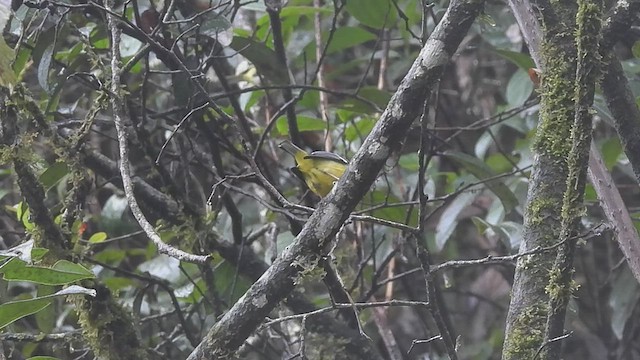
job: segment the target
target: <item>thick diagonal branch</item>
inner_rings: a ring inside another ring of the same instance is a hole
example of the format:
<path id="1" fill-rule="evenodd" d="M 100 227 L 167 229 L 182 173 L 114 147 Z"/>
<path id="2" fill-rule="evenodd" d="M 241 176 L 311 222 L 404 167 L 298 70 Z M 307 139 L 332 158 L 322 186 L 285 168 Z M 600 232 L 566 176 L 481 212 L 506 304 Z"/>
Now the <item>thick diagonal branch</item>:
<path id="1" fill-rule="evenodd" d="M 347 171 L 329 195 L 323 199 L 291 246 L 286 248 L 265 274 L 255 282 L 240 300 L 214 325 L 200 345 L 194 351 L 188 359 L 222 359 L 230 356 L 257 327 L 275 306 L 290 293 L 305 272 L 317 266 L 319 258 L 372 183 L 394 149 L 398 149 L 414 119 L 420 114 L 424 100 L 431 92 L 437 83 L 445 66 L 472 24 L 484 2 L 479 0 L 453 1 L 446 14 L 424 47 L 374 128 L 352 160 Z"/>

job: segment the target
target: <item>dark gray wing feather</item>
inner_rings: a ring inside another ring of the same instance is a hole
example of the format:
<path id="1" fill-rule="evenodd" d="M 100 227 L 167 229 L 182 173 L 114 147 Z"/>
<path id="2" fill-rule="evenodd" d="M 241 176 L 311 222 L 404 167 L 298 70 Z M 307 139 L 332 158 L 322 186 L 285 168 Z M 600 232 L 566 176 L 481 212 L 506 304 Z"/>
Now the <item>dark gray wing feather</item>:
<path id="1" fill-rule="evenodd" d="M 315 158 L 322 159 L 328 159 L 343 163 L 344 164 L 348 164 L 347 160 L 337 154 L 325 151 L 313 151 L 313 152 L 306 156 L 305 158 L 311 159 Z"/>

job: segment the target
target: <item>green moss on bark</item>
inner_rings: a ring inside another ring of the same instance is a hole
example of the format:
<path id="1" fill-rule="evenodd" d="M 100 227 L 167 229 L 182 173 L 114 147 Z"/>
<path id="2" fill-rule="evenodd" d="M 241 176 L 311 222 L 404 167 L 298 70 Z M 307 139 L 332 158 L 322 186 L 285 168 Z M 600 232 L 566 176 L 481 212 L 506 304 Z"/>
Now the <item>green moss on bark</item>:
<path id="1" fill-rule="evenodd" d="M 529 191 L 523 239 L 523 249 L 533 249 L 540 246 L 550 246 L 557 242 L 561 234 L 561 217 L 564 193 L 567 185 L 568 166 L 567 157 L 571 149 L 571 133 L 574 120 L 574 83 L 576 67 L 576 54 L 573 29 L 564 15 L 564 11 L 570 12 L 570 8 L 565 8 L 558 12 L 560 4 L 556 3 L 554 7 L 541 9 L 545 20 L 544 29 L 545 41 L 541 48 L 543 71 L 540 91 L 541 99 L 540 120 L 533 146 L 536 156 Z M 507 330 L 503 354 L 504 360 L 522 360 L 533 359 L 544 341 L 545 326 L 549 305 L 546 289 L 549 283 L 550 272 L 555 256 L 552 252 L 544 252 L 519 261 L 512 294 L 512 299 L 507 324 Z"/>
<path id="2" fill-rule="evenodd" d="M 510 359 L 529 360 L 534 359 L 535 354 L 542 343 L 544 334 L 544 323 L 546 318 L 547 310 L 544 304 L 538 304 L 523 310 L 517 317 L 510 335 L 510 341 L 506 343 L 503 352 L 503 359 Z"/>
<path id="3" fill-rule="evenodd" d="M 94 298 L 86 296 L 76 296 L 71 300 L 75 306 L 83 332 L 84 337 L 97 358 L 114 360 L 139 359 L 143 360 L 148 358 L 146 351 L 132 325 L 134 322 L 129 312 L 116 302 L 107 288 L 97 284 L 92 284 L 98 295 Z"/>
<path id="4" fill-rule="evenodd" d="M 574 103 L 573 96 L 566 95 L 574 93 L 573 86 L 575 70 L 574 62 L 566 58 L 567 51 L 561 48 L 558 44 L 547 43 L 542 47 L 545 60 L 545 71 L 543 76 L 541 92 L 542 97 L 540 115 L 540 122 L 536 138 L 534 142 L 534 149 L 539 153 L 549 156 L 566 172 L 566 157 L 571 148 L 570 137 L 574 114 Z"/>
<path id="5" fill-rule="evenodd" d="M 529 223 L 533 225 L 537 225 L 543 223 L 549 216 L 553 216 L 561 206 L 561 201 L 557 199 L 549 198 L 535 198 L 530 201 L 527 207 L 527 215 Z"/>

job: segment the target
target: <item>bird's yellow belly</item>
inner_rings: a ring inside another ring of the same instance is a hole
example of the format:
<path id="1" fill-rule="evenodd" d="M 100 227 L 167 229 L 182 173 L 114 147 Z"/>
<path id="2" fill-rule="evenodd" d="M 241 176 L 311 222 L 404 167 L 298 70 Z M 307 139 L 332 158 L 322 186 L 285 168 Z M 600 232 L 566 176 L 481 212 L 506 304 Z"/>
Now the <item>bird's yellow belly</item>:
<path id="1" fill-rule="evenodd" d="M 325 168 L 325 170 L 321 170 L 314 168 L 309 170 L 309 175 L 306 179 L 307 186 L 315 193 L 323 197 L 327 195 L 331 190 L 336 182 L 337 182 L 344 172 L 344 168 L 338 169 Z"/>

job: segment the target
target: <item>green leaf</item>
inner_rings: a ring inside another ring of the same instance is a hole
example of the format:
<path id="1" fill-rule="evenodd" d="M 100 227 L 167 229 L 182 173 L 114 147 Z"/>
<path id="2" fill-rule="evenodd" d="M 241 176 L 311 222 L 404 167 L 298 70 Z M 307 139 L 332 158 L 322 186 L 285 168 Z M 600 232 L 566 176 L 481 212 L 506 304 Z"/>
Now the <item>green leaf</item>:
<path id="1" fill-rule="evenodd" d="M 120 249 L 108 248 L 99 252 L 94 255 L 94 259 L 98 261 L 110 264 L 117 264 L 123 260 L 129 255 L 131 251 L 122 250 Z M 140 249 L 135 249 L 138 250 Z"/>
<path id="2" fill-rule="evenodd" d="M 48 333 L 52 332 L 56 325 L 57 313 L 56 307 L 47 307 L 34 315 L 38 330 L 44 333 Z M 56 290 L 56 286 L 37 285 L 37 297 L 40 297 L 53 294 Z"/>
<path id="3" fill-rule="evenodd" d="M 235 36 L 230 45 L 231 48 L 238 52 L 246 58 L 255 66 L 259 73 L 275 84 L 288 84 L 289 75 L 287 74 L 286 70 L 280 63 L 274 51 L 262 43 L 253 40 L 242 36 Z"/>
<path id="4" fill-rule="evenodd" d="M 320 7 L 318 8 L 310 6 L 286 6 L 281 10 L 280 15 L 281 19 L 286 17 L 295 16 L 297 17 L 305 15 L 312 15 L 316 13 L 328 14 L 332 14 L 334 13 L 333 9 L 326 7 Z"/>
<path id="5" fill-rule="evenodd" d="M 611 170 L 617 163 L 618 160 L 623 151 L 622 147 L 618 138 L 619 137 L 611 137 L 603 143 L 602 148 L 602 156 L 607 169 Z"/>
<path id="6" fill-rule="evenodd" d="M 412 152 L 410 153 L 404 154 L 400 156 L 398 163 L 403 169 L 414 172 L 419 170 L 419 160 L 417 152 Z"/>
<path id="7" fill-rule="evenodd" d="M 6 44 L 4 37 L 0 37 L 0 85 L 5 86 L 14 85 L 17 79 L 12 68 L 12 61 L 14 60 L 15 56 L 14 50 Z M 7 5 L 11 3 L 3 1 L 0 5 L 0 29 L 4 29 L 7 21 L 9 20 L 11 12 Z"/>
<path id="8" fill-rule="evenodd" d="M 485 161 L 485 162 L 494 172 L 499 173 L 503 173 L 511 171 L 513 167 L 512 163 L 517 163 L 517 159 L 511 159 L 511 162 L 503 153 L 496 153 L 489 156 Z"/>
<path id="9" fill-rule="evenodd" d="M 10 281 L 26 281 L 46 285 L 66 285 L 81 280 L 95 277 L 93 273 L 81 265 L 64 260 L 58 261 L 53 267 L 31 266 L 16 258 L 13 258 L 0 266 L 0 272 L 5 280 Z"/>
<path id="10" fill-rule="evenodd" d="M 55 54 L 55 59 L 59 61 L 68 62 L 72 61 L 76 59 L 78 55 L 83 54 L 82 51 L 84 48 L 84 43 L 80 42 L 79 42 L 70 49 L 63 50 L 59 51 Z"/>
<path id="11" fill-rule="evenodd" d="M 92 296 L 96 297 L 96 292 L 95 290 L 73 285 L 53 294 L 34 298 L 32 299 L 7 302 L 0 305 L 0 329 L 24 317 L 35 313 L 45 308 L 52 302 L 54 297 L 78 294 Z"/>
<path id="12" fill-rule="evenodd" d="M 35 248 L 32 249 L 31 254 L 32 260 L 35 261 L 41 260 L 48 252 L 49 251 L 48 249 L 35 247 Z"/>
<path id="13" fill-rule="evenodd" d="M 533 82 L 530 79 L 528 74 L 525 70 L 519 69 L 511 77 L 507 86 L 506 93 L 506 98 L 509 105 L 513 107 L 518 107 L 524 104 L 525 102 L 530 96 L 534 88 Z"/>
<path id="14" fill-rule="evenodd" d="M 96 26 L 91 30 L 90 35 L 90 41 L 94 49 L 99 49 L 103 50 L 105 49 L 109 49 L 110 43 L 107 32 L 105 27 L 100 26 Z"/>
<path id="15" fill-rule="evenodd" d="M 244 277 L 237 277 L 236 272 L 236 267 L 223 260 L 219 265 L 215 266 L 216 274 L 214 287 L 221 297 L 228 299 L 232 303 L 236 302 L 249 288 L 252 284 Z M 233 294 L 230 293 L 233 288 Z"/>
<path id="16" fill-rule="evenodd" d="M 395 7 L 390 0 L 348 0 L 346 4 L 347 11 L 362 24 L 376 29 L 380 29 L 384 27 L 388 27 L 396 21 L 397 15 Z"/>
<path id="17" fill-rule="evenodd" d="M 17 78 L 12 67 L 12 63 L 15 57 L 14 50 L 6 44 L 4 38 L 0 38 L 0 85 L 6 87 L 15 84 L 17 80 Z"/>
<path id="18" fill-rule="evenodd" d="M 69 169 L 65 163 L 61 162 L 56 162 L 50 166 L 40 175 L 39 179 L 43 186 L 47 189 L 49 189 L 54 186 L 66 175 L 69 173 Z"/>
<path id="19" fill-rule="evenodd" d="M 327 125 L 326 122 L 321 119 L 314 118 L 305 116 L 297 116 L 298 130 L 302 132 L 305 131 L 320 131 L 326 129 Z M 276 121 L 276 127 L 280 135 L 289 135 L 289 128 L 286 116 L 280 116 Z"/>
<path id="20" fill-rule="evenodd" d="M 368 135 L 375 125 L 378 119 L 370 117 L 364 117 L 355 121 L 355 124 L 351 122 L 346 124 L 344 134 L 346 141 L 353 141 L 357 139 L 364 139 Z"/>
<path id="21" fill-rule="evenodd" d="M 522 238 L 522 225 L 514 222 L 505 222 L 495 225 L 490 223 L 485 220 L 478 217 L 473 217 L 472 220 L 476 227 L 479 233 L 485 234 L 492 231 L 493 235 L 498 235 L 503 242 L 511 249 L 516 249 L 518 248 Z"/>
<path id="22" fill-rule="evenodd" d="M 37 75 L 38 81 L 43 90 L 48 93 L 50 92 L 49 80 L 48 77 L 54 50 L 54 43 L 52 43 L 46 47 L 44 51 L 38 67 Z"/>
<path id="23" fill-rule="evenodd" d="M 352 60 L 344 62 L 337 63 L 333 66 L 327 69 L 326 80 L 330 82 L 336 82 L 341 83 L 343 77 L 352 74 L 363 66 L 368 63 L 370 58 L 359 57 Z"/>
<path id="24" fill-rule="evenodd" d="M 632 49 L 632 53 L 635 58 L 640 59 L 640 41 L 636 41 L 633 45 L 631 51 Z"/>
<path id="25" fill-rule="evenodd" d="M 379 205 L 388 204 L 390 205 L 371 211 L 370 215 L 378 218 L 412 226 L 417 226 L 418 219 L 417 214 L 417 209 L 415 206 L 410 214 L 409 212 L 410 206 L 393 206 L 393 204 L 402 203 L 401 199 L 394 195 L 389 193 L 388 189 L 384 189 L 380 190 L 373 190 L 367 193 L 363 199 L 363 202 L 358 206 L 361 208 L 366 208 Z"/>
<path id="26" fill-rule="evenodd" d="M 584 201 L 587 202 L 594 202 L 598 201 L 597 193 L 596 192 L 592 184 L 587 183 L 585 188 Z"/>
<path id="27" fill-rule="evenodd" d="M 13 69 L 15 74 L 19 74 L 24 70 L 26 65 L 31 59 L 32 54 L 32 50 L 25 47 L 21 47 L 18 51 L 17 56 L 16 54 L 15 59 L 13 62 Z"/>
<path id="28" fill-rule="evenodd" d="M 441 251 L 444 247 L 446 243 L 453 233 L 458 223 L 458 215 L 468 206 L 473 202 L 477 195 L 475 192 L 463 192 L 447 205 L 440 217 L 436 226 L 435 241 L 437 251 Z"/>
<path id="29" fill-rule="evenodd" d="M 25 202 L 21 202 L 17 204 L 16 212 L 17 218 L 20 222 L 21 221 L 26 230 L 31 231 L 35 229 L 35 225 L 30 219 L 30 211 L 28 206 Z"/>
<path id="30" fill-rule="evenodd" d="M 508 60 L 526 72 L 529 69 L 535 67 L 535 63 L 532 58 L 528 55 L 523 53 L 517 52 L 501 49 L 494 49 L 493 51 L 504 58 Z"/>
<path id="31" fill-rule="evenodd" d="M 358 93 L 359 96 L 368 100 L 375 104 L 380 109 L 385 109 L 392 96 L 389 92 L 372 87 L 363 87 Z M 340 103 L 340 107 L 357 113 L 370 114 L 381 111 L 370 104 L 355 98 L 351 97 Z"/>
<path id="32" fill-rule="evenodd" d="M 89 238 L 88 242 L 91 243 L 95 244 L 96 243 L 100 243 L 107 239 L 108 236 L 107 233 L 103 232 L 98 232 L 94 234 Z"/>
<path id="33" fill-rule="evenodd" d="M 0 305 L 0 329 L 1 329 L 14 322 L 24 317 L 38 312 L 48 306 L 53 301 L 50 299 L 37 299 L 21 300 L 22 301 L 8 302 Z"/>
<path id="34" fill-rule="evenodd" d="M 332 39 L 327 49 L 327 55 L 343 51 L 344 50 L 361 44 L 368 41 L 375 40 L 376 36 L 370 32 L 361 28 L 355 27 L 340 27 L 335 31 Z M 311 42 L 305 47 L 304 52 L 308 61 L 315 61 L 315 52 L 317 44 L 315 42 Z M 325 32 L 322 39 L 327 40 L 328 36 Z"/>
<path id="35" fill-rule="evenodd" d="M 264 97 L 265 95 L 265 91 L 261 90 L 259 91 L 253 91 L 248 93 L 244 93 L 240 95 L 239 100 L 242 107 L 245 111 L 249 112 L 251 107 L 258 103 L 258 101 Z"/>
<path id="36" fill-rule="evenodd" d="M 297 106 L 313 111 L 317 111 L 320 102 L 320 98 L 319 91 L 313 90 L 305 91 L 299 102 L 298 100 Z"/>
<path id="37" fill-rule="evenodd" d="M 123 289 L 130 286 L 134 286 L 136 284 L 135 283 L 132 279 L 123 277 L 109 277 L 104 279 L 103 280 L 104 284 L 112 291 L 117 293 L 118 292 Z"/>
<path id="38" fill-rule="evenodd" d="M 65 260 L 60 260 L 54 264 L 53 268 L 60 271 L 66 272 L 70 274 L 75 274 L 79 276 L 87 276 L 84 278 L 93 278 L 94 276 L 93 272 L 82 265 Z"/>
<path id="39" fill-rule="evenodd" d="M 497 176 L 489 166 L 477 158 L 460 152 L 445 152 L 443 155 L 456 162 L 480 180 L 484 180 Z M 517 205 L 518 201 L 516 197 L 513 193 L 499 178 L 485 183 L 490 190 L 499 198 L 503 205 L 506 213 L 508 213 Z"/>
<path id="40" fill-rule="evenodd" d="M 368 41 L 375 40 L 376 36 L 370 32 L 361 28 L 353 27 L 341 27 L 336 30 L 332 40 L 327 49 L 327 54 L 331 54 L 336 53 L 363 43 Z M 313 44 L 315 48 L 315 43 L 313 43 Z"/>

